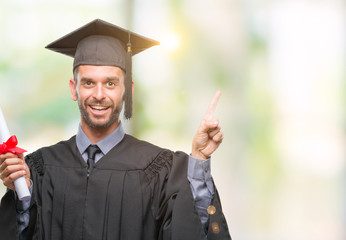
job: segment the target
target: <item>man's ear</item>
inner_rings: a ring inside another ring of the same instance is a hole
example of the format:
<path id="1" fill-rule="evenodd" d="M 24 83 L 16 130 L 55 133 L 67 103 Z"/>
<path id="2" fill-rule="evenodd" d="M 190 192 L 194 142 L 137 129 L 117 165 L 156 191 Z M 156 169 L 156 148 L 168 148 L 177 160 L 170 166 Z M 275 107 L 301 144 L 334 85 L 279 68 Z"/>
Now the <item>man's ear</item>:
<path id="1" fill-rule="evenodd" d="M 132 94 L 134 91 L 134 82 L 132 80 Z"/>
<path id="2" fill-rule="evenodd" d="M 77 99 L 76 86 L 76 82 L 72 77 L 69 82 L 69 86 L 71 95 L 71 99 L 74 101 L 77 101 L 78 97 Z"/>

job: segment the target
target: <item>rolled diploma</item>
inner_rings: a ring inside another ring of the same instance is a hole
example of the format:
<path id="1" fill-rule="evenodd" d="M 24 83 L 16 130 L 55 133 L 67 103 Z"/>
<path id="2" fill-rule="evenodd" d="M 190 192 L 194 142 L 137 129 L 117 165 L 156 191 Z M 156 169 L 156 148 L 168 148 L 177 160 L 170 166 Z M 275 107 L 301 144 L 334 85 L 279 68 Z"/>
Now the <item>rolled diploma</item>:
<path id="1" fill-rule="evenodd" d="M 30 199 L 31 196 L 24 176 L 22 176 L 14 181 L 15 188 L 19 199 L 21 200 L 25 200 Z M 11 136 L 8 129 L 4 116 L 0 106 L 0 143 L 6 142 Z"/>

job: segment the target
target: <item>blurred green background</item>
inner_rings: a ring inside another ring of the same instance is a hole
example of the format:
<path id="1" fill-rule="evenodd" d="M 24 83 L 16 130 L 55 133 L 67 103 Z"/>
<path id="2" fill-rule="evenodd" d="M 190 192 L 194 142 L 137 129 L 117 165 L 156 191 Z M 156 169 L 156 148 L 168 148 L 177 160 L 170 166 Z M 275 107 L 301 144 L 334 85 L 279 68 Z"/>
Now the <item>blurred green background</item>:
<path id="1" fill-rule="evenodd" d="M 346 2 L 338 0 L 91 0 L 0 0 L 0 105 L 6 117 L 11 133 L 17 135 L 21 146 L 31 152 L 43 146 L 50 145 L 75 134 L 79 123 L 78 105 L 70 99 L 68 82 L 72 75 L 72 58 L 57 54 L 44 49 L 47 44 L 96 18 L 100 18 L 158 40 L 162 44 L 135 56 L 133 60 L 135 89 L 134 118 L 130 121 L 124 121 L 127 132 L 162 147 L 190 152 L 191 141 L 210 100 L 219 88 L 223 93 L 218 104 L 215 115 L 219 118 L 225 135 L 223 143 L 212 158 L 212 174 L 221 196 L 223 207 L 233 238 L 239 240 L 284 240 L 292 239 L 337 240 L 345 239 L 346 202 L 345 179 L 345 112 Z M 7 190 L 1 184 L 0 197 Z"/>

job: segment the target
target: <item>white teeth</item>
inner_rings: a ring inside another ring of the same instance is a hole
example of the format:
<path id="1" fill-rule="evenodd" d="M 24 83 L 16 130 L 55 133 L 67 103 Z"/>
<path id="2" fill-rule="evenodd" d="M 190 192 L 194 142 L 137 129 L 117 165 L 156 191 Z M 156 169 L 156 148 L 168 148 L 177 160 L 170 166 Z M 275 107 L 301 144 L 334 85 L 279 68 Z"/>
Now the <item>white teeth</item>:
<path id="1" fill-rule="evenodd" d="M 91 106 L 93 109 L 98 110 L 103 110 L 107 109 L 107 107 L 101 106 Z"/>

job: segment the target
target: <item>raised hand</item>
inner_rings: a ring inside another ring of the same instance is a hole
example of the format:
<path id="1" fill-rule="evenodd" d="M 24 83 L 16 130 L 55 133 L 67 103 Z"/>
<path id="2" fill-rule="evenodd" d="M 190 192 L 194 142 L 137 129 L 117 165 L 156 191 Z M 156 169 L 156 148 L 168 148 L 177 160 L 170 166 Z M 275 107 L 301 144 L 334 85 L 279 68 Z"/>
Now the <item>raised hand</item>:
<path id="1" fill-rule="evenodd" d="M 198 129 L 196 134 L 193 139 L 191 156 L 195 158 L 202 159 L 206 159 L 210 157 L 212 153 L 216 150 L 221 143 L 223 139 L 223 134 L 220 130 L 219 121 L 213 116 L 216 106 L 221 94 L 221 91 L 217 91 L 208 108 L 206 112 Z"/>

